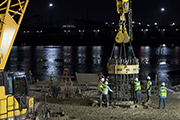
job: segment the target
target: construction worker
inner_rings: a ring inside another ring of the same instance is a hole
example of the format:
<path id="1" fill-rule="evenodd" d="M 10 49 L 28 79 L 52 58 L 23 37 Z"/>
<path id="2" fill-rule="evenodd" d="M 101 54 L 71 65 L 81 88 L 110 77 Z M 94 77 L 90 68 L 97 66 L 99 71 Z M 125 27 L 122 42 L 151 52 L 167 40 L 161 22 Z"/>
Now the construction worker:
<path id="1" fill-rule="evenodd" d="M 147 84 L 146 88 L 147 94 L 147 101 L 150 100 L 151 94 L 152 84 L 150 76 L 148 76 L 147 79 Z"/>
<path id="2" fill-rule="evenodd" d="M 172 90 L 167 88 L 166 86 L 165 88 L 165 83 L 163 83 L 165 82 L 161 83 L 161 88 L 160 86 L 158 96 L 160 97 L 159 104 L 159 108 L 160 110 L 162 101 L 164 101 L 164 110 L 166 107 L 166 101 L 167 95 L 167 91 L 174 92 L 176 92 Z"/>
<path id="3" fill-rule="evenodd" d="M 51 84 L 54 84 L 54 78 L 53 71 L 50 75 L 50 78 Z"/>
<path id="4" fill-rule="evenodd" d="M 109 98 L 108 91 L 113 92 L 113 89 L 112 91 L 108 85 L 108 84 L 107 80 L 104 84 L 103 89 L 103 93 L 102 91 L 103 96 L 105 96 L 107 104 L 107 107 L 109 107 Z M 100 100 L 100 108 L 102 105 L 102 97 Z"/>
<path id="5" fill-rule="evenodd" d="M 106 79 L 107 82 L 109 82 L 109 76 L 107 76 Z"/>
<path id="6" fill-rule="evenodd" d="M 54 83 L 54 76 L 53 71 L 50 75 L 50 87 L 49 85 L 50 91 L 50 95 L 51 97 L 55 97 L 56 95 L 55 90 L 55 86 L 53 85 Z"/>
<path id="7" fill-rule="evenodd" d="M 100 82 L 99 80 L 98 88 L 98 92 L 100 100 L 100 104 L 102 100 L 102 96 L 103 88 L 104 84 L 103 83 L 105 79 L 103 78 L 101 78 Z M 100 105 L 101 107 L 101 104 Z"/>
<path id="8" fill-rule="evenodd" d="M 141 85 L 139 80 L 137 79 L 139 78 L 135 78 L 134 88 L 135 90 L 137 102 L 138 103 L 140 104 L 141 100 Z"/>

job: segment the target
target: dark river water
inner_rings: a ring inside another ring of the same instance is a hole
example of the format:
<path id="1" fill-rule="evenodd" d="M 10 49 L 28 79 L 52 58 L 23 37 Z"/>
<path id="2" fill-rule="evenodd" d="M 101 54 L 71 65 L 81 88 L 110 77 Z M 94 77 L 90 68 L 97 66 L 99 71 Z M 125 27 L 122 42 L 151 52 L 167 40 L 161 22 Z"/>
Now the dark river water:
<path id="1" fill-rule="evenodd" d="M 107 62 L 111 54 L 112 46 L 38 46 L 34 47 L 26 46 L 13 46 L 11 53 L 6 66 L 5 70 L 16 71 L 23 71 L 27 72 L 31 69 L 33 76 L 41 81 L 44 80 L 48 80 L 48 76 L 53 72 L 55 76 L 62 76 L 63 70 L 65 68 L 69 68 L 72 76 L 74 76 L 75 72 L 82 73 L 96 73 L 101 74 L 99 73 L 107 74 Z M 140 67 L 140 75 L 139 73 L 140 80 L 145 80 L 149 74 L 154 81 L 155 78 L 156 73 L 158 77 L 158 84 L 165 81 L 167 85 L 175 85 L 180 84 L 180 75 L 169 75 L 168 72 L 180 69 L 180 47 L 175 45 L 170 47 L 165 45 L 161 45 L 157 47 L 144 46 L 134 47 L 135 54 L 138 59 L 139 57 Z M 119 53 L 119 48 L 117 45 L 114 50 L 114 54 L 113 57 L 117 57 Z M 56 80 L 60 80 L 57 77 Z"/>

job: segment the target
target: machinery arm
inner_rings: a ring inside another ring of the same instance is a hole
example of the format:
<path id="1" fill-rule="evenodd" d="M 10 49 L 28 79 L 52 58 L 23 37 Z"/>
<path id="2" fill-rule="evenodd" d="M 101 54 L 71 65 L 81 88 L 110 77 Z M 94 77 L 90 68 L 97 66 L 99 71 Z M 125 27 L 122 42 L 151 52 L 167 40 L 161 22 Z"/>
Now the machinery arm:
<path id="1" fill-rule="evenodd" d="M 16 36 L 20 25 L 26 9 L 27 5 L 29 1 L 30 0 L 16 0 L 19 2 L 15 3 L 12 3 L 15 1 L 11 0 L 1 0 L 0 5 L 0 71 L 3 71 L 4 69 L 8 58 L 14 42 Z"/>

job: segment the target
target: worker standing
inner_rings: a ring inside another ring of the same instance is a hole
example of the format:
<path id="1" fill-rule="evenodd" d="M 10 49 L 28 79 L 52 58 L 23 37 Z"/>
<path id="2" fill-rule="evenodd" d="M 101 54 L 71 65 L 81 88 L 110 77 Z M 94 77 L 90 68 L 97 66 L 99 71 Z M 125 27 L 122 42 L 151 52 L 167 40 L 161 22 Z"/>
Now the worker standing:
<path id="1" fill-rule="evenodd" d="M 149 101 L 151 96 L 151 94 L 152 84 L 151 79 L 149 75 L 147 78 L 147 84 L 146 88 L 147 96 L 147 101 Z"/>
<path id="2" fill-rule="evenodd" d="M 54 83 L 54 78 L 53 71 L 50 75 L 50 81 L 53 86 Z"/>
<path id="3" fill-rule="evenodd" d="M 161 83 L 161 87 L 159 89 L 159 93 L 158 94 L 160 98 L 159 103 L 159 110 L 161 107 L 162 100 L 164 103 L 164 110 L 166 107 L 166 101 L 167 95 L 167 91 L 174 92 L 173 90 L 169 89 L 166 87 L 165 88 L 165 83 L 163 83 L 165 82 Z"/>
<path id="4" fill-rule="evenodd" d="M 104 96 L 105 96 L 107 104 L 107 107 L 109 107 L 109 98 L 108 91 L 113 92 L 113 89 L 112 91 L 108 85 L 108 82 L 106 81 L 104 86 L 103 87 L 103 93 L 102 91 L 103 95 Z M 100 108 L 102 105 L 102 97 L 100 100 Z"/>
<path id="5" fill-rule="evenodd" d="M 50 75 L 50 87 L 49 85 L 50 91 L 50 95 L 51 97 L 55 97 L 56 95 L 55 90 L 55 86 L 53 85 L 54 83 L 54 76 L 53 71 Z"/>
<path id="6" fill-rule="evenodd" d="M 103 83 L 105 79 L 103 78 L 101 78 L 100 82 L 99 80 L 98 88 L 98 92 L 100 100 L 100 108 L 102 105 L 102 96 L 103 88 L 104 84 Z"/>
<path id="7" fill-rule="evenodd" d="M 109 82 L 109 76 L 107 76 L 106 79 L 107 82 Z"/>
<path id="8" fill-rule="evenodd" d="M 138 103 L 140 104 L 141 100 L 141 85 L 139 80 L 137 79 L 139 78 L 135 78 L 134 88 L 135 90 L 137 102 Z"/>

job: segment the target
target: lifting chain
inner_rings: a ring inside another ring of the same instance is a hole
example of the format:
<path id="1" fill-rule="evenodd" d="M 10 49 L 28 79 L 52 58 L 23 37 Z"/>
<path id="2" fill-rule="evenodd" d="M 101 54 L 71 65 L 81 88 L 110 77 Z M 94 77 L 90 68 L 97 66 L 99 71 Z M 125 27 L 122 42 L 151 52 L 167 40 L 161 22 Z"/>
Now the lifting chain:
<path id="1" fill-rule="evenodd" d="M 128 43 L 129 42 L 131 47 L 132 53 L 134 58 L 136 59 L 134 51 L 131 43 L 130 38 L 133 39 L 132 31 L 132 10 L 133 9 L 129 8 L 129 0 L 116 0 L 116 5 L 118 14 L 120 14 L 119 25 L 118 33 L 117 34 L 115 38 L 115 41 L 111 53 L 109 61 L 111 61 L 113 55 L 115 44 L 116 46 L 116 42 L 119 43 L 121 43 L 120 50 L 119 62 L 122 61 L 121 58 L 122 60 L 122 50 L 124 55 L 123 60 L 123 63 L 127 65 L 129 62 L 128 58 L 127 60 L 126 51 L 126 47 L 125 43 Z M 129 36 L 128 34 L 126 26 L 126 20 L 125 13 L 128 13 L 128 19 L 129 17 L 128 22 L 129 28 Z M 129 23 L 130 21 L 131 23 Z"/>

